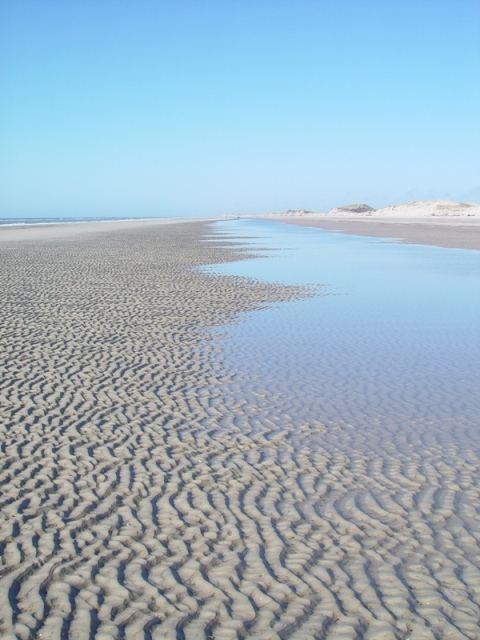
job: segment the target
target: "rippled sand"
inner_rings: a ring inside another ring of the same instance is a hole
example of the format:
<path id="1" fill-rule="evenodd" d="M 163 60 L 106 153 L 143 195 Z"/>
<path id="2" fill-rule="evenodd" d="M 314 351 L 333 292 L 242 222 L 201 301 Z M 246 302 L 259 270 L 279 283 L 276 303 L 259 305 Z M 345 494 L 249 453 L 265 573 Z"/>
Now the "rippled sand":
<path id="1" fill-rule="evenodd" d="M 223 242 L 201 242 L 212 230 L 207 223 L 137 227 L 51 239 L 12 241 L 0 243 L 2 299 L 0 333 L 2 358 L 1 417 L 0 633 L 2 638 L 154 638 L 159 639 L 308 638 L 478 638 L 480 614 L 480 505 L 479 458 L 474 437 L 444 443 L 421 436 L 397 448 L 377 435 L 369 449 L 367 437 L 341 424 L 330 428 L 314 421 L 299 421 L 292 406 L 271 401 L 267 389 L 254 389 L 250 380 L 228 377 L 222 366 L 222 333 L 210 329 L 238 319 L 240 313 L 308 294 L 300 289 L 202 273 L 193 266 L 242 258 L 241 249 Z"/>

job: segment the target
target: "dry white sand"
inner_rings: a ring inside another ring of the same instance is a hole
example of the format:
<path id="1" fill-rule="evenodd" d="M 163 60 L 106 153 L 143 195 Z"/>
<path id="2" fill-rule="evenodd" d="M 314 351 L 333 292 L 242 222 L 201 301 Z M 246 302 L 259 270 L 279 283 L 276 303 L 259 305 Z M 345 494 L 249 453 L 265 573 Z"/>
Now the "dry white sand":
<path id="1" fill-rule="evenodd" d="M 376 218 L 413 219 L 437 217 L 442 218 L 480 218 L 480 204 L 473 203 L 455 202 L 444 200 L 427 200 L 425 201 L 416 201 L 408 203 L 403 203 L 369 211 L 357 212 L 354 214 L 356 218 Z M 348 217 L 352 215 L 351 211 L 339 207 L 330 211 L 327 215 L 339 217 Z"/>
<path id="2" fill-rule="evenodd" d="M 271 416 L 255 408 L 242 393 L 242 381 L 227 380 L 221 366 L 221 336 L 213 340 L 210 328 L 236 319 L 239 313 L 304 294 L 302 290 L 204 274 L 191 267 L 241 257 L 234 245 L 200 242 L 210 226 L 199 223 L 143 226 L 54 238 L 39 237 L 0 243 L 2 300 L 0 334 L 2 360 L 1 405 L 0 637 L 5 638 L 91 639 L 122 638 L 188 639 L 279 638 L 383 639 L 478 638 L 480 614 L 480 491 L 478 450 L 458 442 L 406 446 L 393 455 L 387 446 L 354 448 L 349 432 L 332 436 L 321 424 L 298 425 L 291 416 Z M 319 447 L 307 446 L 314 437 Z"/>

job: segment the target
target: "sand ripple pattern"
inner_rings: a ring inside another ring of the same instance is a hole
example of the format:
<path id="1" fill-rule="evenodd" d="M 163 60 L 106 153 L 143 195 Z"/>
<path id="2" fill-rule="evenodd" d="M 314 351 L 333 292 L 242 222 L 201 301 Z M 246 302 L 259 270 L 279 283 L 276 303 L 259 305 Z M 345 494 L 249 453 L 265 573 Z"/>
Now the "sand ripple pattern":
<path id="1" fill-rule="evenodd" d="M 67 240 L 2 244 L 0 341 L 2 354 L 1 409 L 0 634 L 2 638 L 40 639 L 238 639 L 479 638 L 480 610 L 479 503 L 478 451 L 451 444 L 401 450 L 396 456 L 351 446 L 355 439 L 346 426 L 340 435 L 318 423 L 299 424 L 293 416 L 269 411 L 268 397 L 241 393 L 245 381 L 228 379 L 221 365 L 221 335 L 213 338 L 210 329 L 235 320 L 240 313 L 304 294 L 297 289 L 205 274 L 191 267 L 242 257 L 238 250 L 223 243 L 200 242 L 210 227 L 201 223 L 77 237 Z"/>

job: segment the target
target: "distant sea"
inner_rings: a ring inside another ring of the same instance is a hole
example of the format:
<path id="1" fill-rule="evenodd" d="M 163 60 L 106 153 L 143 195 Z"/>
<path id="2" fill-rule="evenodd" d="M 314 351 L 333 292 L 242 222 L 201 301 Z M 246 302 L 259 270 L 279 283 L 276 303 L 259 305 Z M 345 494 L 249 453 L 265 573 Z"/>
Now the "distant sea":
<path id="1" fill-rule="evenodd" d="M 140 217 L 124 216 L 96 217 L 86 217 L 8 217 L 0 218 L 0 226 L 15 226 L 47 224 L 72 223 L 100 222 L 105 221 L 146 220 L 150 219 L 167 218 L 172 216 L 144 216 Z"/>

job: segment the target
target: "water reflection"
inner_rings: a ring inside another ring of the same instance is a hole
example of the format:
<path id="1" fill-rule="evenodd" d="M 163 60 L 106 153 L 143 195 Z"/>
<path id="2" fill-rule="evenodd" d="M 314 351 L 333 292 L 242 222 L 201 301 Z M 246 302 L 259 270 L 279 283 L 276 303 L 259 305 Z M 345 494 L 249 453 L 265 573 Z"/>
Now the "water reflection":
<path id="1" fill-rule="evenodd" d="M 277 413 L 294 414 L 298 420 L 318 420 L 326 424 L 342 424 L 357 429 L 379 425 L 383 434 L 390 432 L 396 438 L 400 429 L 406 438 L 418 431 L 427 432 L 434 438 L 447 439 L 451 431 L 466 432 L 475 439 L 480 416 L 480 252 L 401 244 L 394 241 L 348 235 L 273 222 L 243 220 L 217 223 L 215 231 L 239 240 L 255 249 L 269 249 L 265 257 L 217 266 L 214 271 L 294 284 L 323 284 L 317 296 L 249 314 L 240 323 L 226 328 L 224 363 L 230 371 L 249 380 L 249 391 L 274 405 Z"/>

